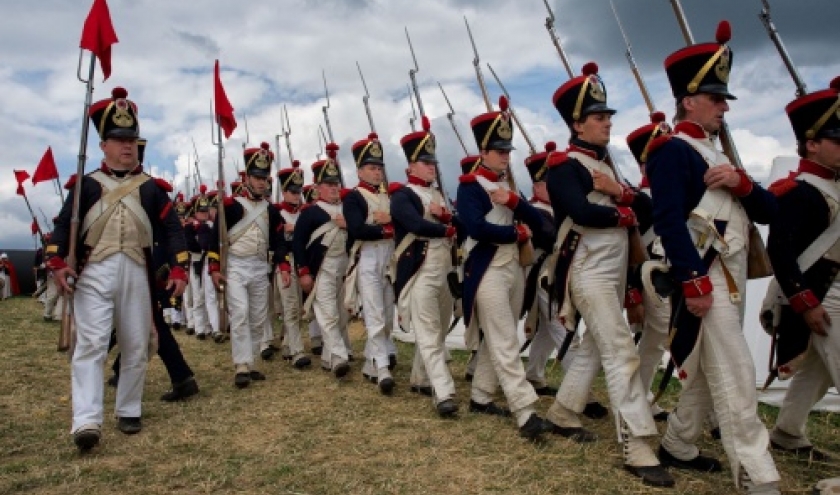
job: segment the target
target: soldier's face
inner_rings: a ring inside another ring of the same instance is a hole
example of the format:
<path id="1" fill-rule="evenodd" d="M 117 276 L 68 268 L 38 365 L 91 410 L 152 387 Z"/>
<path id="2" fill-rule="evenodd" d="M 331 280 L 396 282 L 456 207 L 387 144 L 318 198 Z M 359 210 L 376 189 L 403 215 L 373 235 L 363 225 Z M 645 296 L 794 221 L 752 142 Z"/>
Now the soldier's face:
<path id="1" fill-rule="evenodd" d="M 685 97 L 683 102 L 686 112 L 686 120 L 692 121 L 700 125 L 709 133 L 717 133 L 722 127 L 724 120 L 724 115 L 729 109 L 728 102 L 724 96 L 703 93 Z"/>
<path id="2" fill-rule="evenodd" d="M 282 195 L 284 201 L 290 204 L 299 205 L 301 202 L 302 194 L 301 192 L 283 191 Z"/>
<path id="3" fill-rule="evenodd" d="M 325 201 L 329 203 L 337 203 L 340 199 L 341 185 L 336 183 L 320 183 L 317 188 L 317 195 L 318 199 Z"/>
<path id="4" fill-rule="evenodd" d="M 612 125 L 610 113 L 594 113 L 588 115 L 581 121 L 576 122 L 572 125 L 577 133 L 579 138 L 584 141 L 599 146 L 606 146 L 610 140 L 610 133 Z"/>
<path id="5" fill-rule="evenodd" d="M 540 200 L 545 202 L 549 202 L 549 196 L 547 190 L 546 184 L 544 181 L 540 181 L 533 184 L 533 188 L 534 196 Z"/>
<path id="6" fill-rule="evenodd" d="M 138 163 L 138 154 L 137 139 L 133 138 L 109 138 L 99 143 L 104 156 L 104 162 L 111 168 L 117 170 L 132 170 Z"/>
<path id="7" fill-rule="evenodd" d="M 383 166 L 368 163 L 358 169 L 358 175 L 359 179 L 372 185 L 377 186 L 383 182 L 384 174 Z"/>
<path id="8" fill-rule="evenodd" d="M 418 178 L 427 182 L 433 182 L 436 177 L 436 165 L 433 163 L 418 161 L 410 164 L 409 171 L 410 174 Z"/>
<path id="9" fill-rule="evenodd" d="M 493 150 L 481 151 L 482 162 L 485 166 L 494 172 L 499 173 L 507 171 L 509 166 L 511 151 L 509 150 Z"/>
<path id="10" fill-rule="evenodd" d="M 840 139 L 827 138 L 823 138 L 818 140 L 809 140 L 806 145 L 809 158 L 822 165 L 836 170 L 840 170 Z"/>
<path id="11" fill-rule="evenodd" d="M 257 196 L 261 196 L 265 195 L 268 190 L 268 182 L 267 178 L 248 175 L 246 178 L 247 184 L 252 193 Z"/>

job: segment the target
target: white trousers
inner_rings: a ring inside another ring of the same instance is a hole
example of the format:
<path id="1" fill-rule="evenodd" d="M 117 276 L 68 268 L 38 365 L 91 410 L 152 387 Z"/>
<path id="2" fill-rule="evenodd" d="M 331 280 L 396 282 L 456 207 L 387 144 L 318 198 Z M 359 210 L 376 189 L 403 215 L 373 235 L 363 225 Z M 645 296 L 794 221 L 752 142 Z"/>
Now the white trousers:
<path id="1" fill-rule="evenodd" d="M 291 277 L 291 282 L 288 288 L 279 287 L 280 301 L 282 305 L 283 323 L 283 345 L 288 348 L 290 355 L 294 356 L 304 351 L 302 336 L 302 332 L 303 322 L 301 318 L 302 314 L 302 300 L 298 277 L 296 273 L 292 270 Z"/>
<path id="2" fill-rule="evenodd" d="M 343 285 L 343 280 L 348 262 L 348 257 L 345 253 L 339 256 L 326 256 L 321 264 L 314 288 L 315 293 L 313 305 L 313 311 L 318 324 L 322 332 L 323 342 L 322 361 L 332 366 L 333 358 L 344 361 L 349 359 L 349 338 L 347 331 L 348 314 L 343 307 L 344 292 Z"/>
<path id="3" fill-rule="evenodd" d="M 413 284 L 408 288 L 409 292 L 400 296 L 409 298 L 410 325 L 415 337 L 415 356 L 411 376 L 411 384 L 421 386 L 431 385 L 437 402 L 455 397 L 455 384 L 446 362 L 445 338 L 452 315 L 452 299 L 446 277 L 451 270 L 451 256 L 448 246 L 442 244 L 428 249 L 426 258 L 415 276 Z"/>
<path id="4" fill-rule="evenodd" d="M 477 291 L 475 301 L 475 317 L 484 337 L 479 344 L 471 393 L 472 399 L 479 403 L 487 403 L 491 401 L 500 385 L 510 408 L 514 413 L 531 407 L 539 400 L 533 387 L 526 379 L 524 368 L 519 355 L 519 343 L 517 335 L 517 321 L 522 302 L 524 285 L 524 275 L 522 269 L 515 258 L 500 266 L 490 266 L 484 274 Z"/>
<path id="5" fill-rule="evenodd" d="M 831 319 L 831 326 L 826 337 L 811 333 L 811 342 L 804 359 L 796 373 L 792 378 L 776 422 L 774 433 L 779 430 L 794 439 L 786 438 L 785 448 L 799 448 L 811 446 L 806 429 L 808 416 L 813 405 L 823 398 L 829 387 L 840 387 L 840 281 L 835 281 L 822 302 Z M 795 444 L 790 444 L 791 439 Z"/>
<path id="6" fill-rule="evenodd" d="M 79 276 L 74 293 L 74 318 L 77 332 L 75 349 L 71 359 L 73 417 L 71 433 L 86 424 L 103 424 L 104 365 L 107 355 L 111 331 L 115 328 L 121 355 L 120 379 L 117 387 L 115 414 L 119 417 L 140 417 L 142 396 L 148 358 L 148 348 L 153 321 L 148 275 L 145 267 L 123 253 L 116 253 L 102 261 L 89 263 Z"/>
<path id="7" fill-rule="evenodd" d="M 641 330 L 641 336 L 637 348 L 640 359 L 640 377 L 647 393 L 648 402 L 653 401 L 654 395 L 651 389 L 655 373 L 662 359 L 668 339 L 670 312 L 671 305 L 669 300 L 663 300 L 657 295 L 643 291 L 643 301 L 645 317 Z M 651 408 L 655 409 L 659 407 L 652 403 Z"/>
<path id="8" fill-rule="evenodd" d="M 260 256 L 248 257 L 239 257 L 231 255 L 228 259 L 228 267 L 226 293 L 230 318 L 232 354 L 234 365 L 243 365 L 254 366 L 254 356 L 258 351 L 258 346 L 263 335 L 268 314 L 268 299 L 270 286 L 267 274 L 269 266 L 265 258 Z"/>
<path id="9" fill-rule="evenodd" d="M 386 277 L 387 272 L 394 249 L 393 242 L 389 241 L 364 243 L 360 249 L 359 260 L 356 267 L 358 271 L 357 284 L 367 335 L 365 354 L 366 359 L 372 363 L 374 369 L 388 366 L 389 360 L 388 355 L 395 349 L 391 335 L 393 327 L 394 309 L 394 296 L 393 287 Z"/>
<path id="10" fill-rule="evenodd" d="M 54 279 L 52 276 L 48 276 L 45 283 L 47 284 L 44 294 L 44 312 L 43 314 L 44 318 L 53 318 L 55 310 L 59 297 L 59 292 Z"/>
<path id="11" fill-rule="evenodd" d="M 540 288 L 536 293 L 539 316 L 537 328 L 529 348 L 528 360 L 526 368 L 526 378 L 539 387 L 547 386 L 545 374 L 547 363 L 555 351 L 562 346 L 567 334 L 567 330 L 554 315 L 555 312 L 550 311 L 548 293 Z M 570 346 L 560 363 L 562 370 L 567 370 L 576 351 L 576 346 Z"/>
<path id="12" fill-rule="evenodd" d="M 210 333 L 214 335 L 223 330 L 219 328 L 219 313 L 220 309 L 218 299 L 218 295 L 210 274 L 206 269 L 207 264 L 205 260 L 205 268 L 202 269 L 202 275 L 203 281 L 202 286 L 204 293 L 204 304 Z M 231 309 L 228 306 L 228 314 Z"/>
<path id="13" fill-rule="evenodd" d="M 206 280 L 204 276 L 205 268 L 203 265 L 198 275 L 190 264 L 190 282 L 187 289 L 190 293 L 192 306 L 192 318 L 191 322 L 197 335 L 205 335 L 210 333 L 210 329 L 208 315 L 208 310 L 212 308 L 207 307 L 205 299 L 205 286 Z"/>
<path id="14" fill-rule="evenodd" d="M 755 370 L 750 351 L 742 329 L 742 307 L 730 301 L 725 277 L 719 261 L 715 261 L 709 272 L 714 289 L 712 307 L 703 319 L 698 346 L 694 351 L 697 355 L 696 364 L 691 368 L 685 366 L 686 379 L 676 408 L 670 413 L 666 432 L 662 440 L 662 446 L 676 457 L 686 460 L 693 458 L 700 453 L 695 444 L 703 430 L 705 420 L 713 408 L 719 422 L 722 443 L 736 480 L 741 466 L 745 469 L 753 483 L 762 484 L 778 481 L 779 475 L 768 449 L 768 431 L 758 416 Z M 746 284 L 746 252 L 744 250 L 726 261 L 742 295 Z"/>
<path id="15" fill-rule="evenodd" d="M 12 296 L 11 285 L 11 280 L 8 274 L 4 273 L 0 273 L 0 277 L 3 281 L 3 287 L 0 291 L 0 300 L 4 300 L 9 298 Z"/>

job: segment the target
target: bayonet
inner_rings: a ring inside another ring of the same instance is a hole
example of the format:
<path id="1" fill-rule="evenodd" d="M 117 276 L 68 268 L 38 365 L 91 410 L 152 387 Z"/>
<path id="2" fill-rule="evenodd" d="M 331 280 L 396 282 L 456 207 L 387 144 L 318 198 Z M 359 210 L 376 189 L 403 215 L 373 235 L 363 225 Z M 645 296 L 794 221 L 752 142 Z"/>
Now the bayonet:
<path id="1" fill-rule="evenodd" d="M 480 58 L 466 15 L 464 19 L 474 54 L 473 64 L 475 71 L 478 84 L 480 89 L 488 112 L 492 112 L 493 108 L 487 91 L 480 65 Z"/>
<path id="2" fill-rule="evenodd" d="M 281 118 L 282 133 L 285 138 L 288 153 L 289 157 L 290 163 L 294 163 L 294 159 L 291 144 L 290 142 L 291 128 L 287 109 L 284 103 L 283 109 L 285 116 L 285 121 Z"/>
<path id="3" fill-rule="evenodd" d="M 509 103 L 509 110 L 512 118 L 522 134 L 529 148 L 530 155 L 536 154 L 537 151 L 526 130 L 523 124 L 522 124 L 514 110 L 513 105 L 510 103 L 512 100 L 508 92 L 498 76 L 490 64 L 488 62 L 487 66 Z"/>
<path id="4" fill-rule="evenodd" d="M 413 97 L 410 85 L 407 85 L 408 94 L 409 100 L 411 105 L 412 115 L 409 120 L 412 131 L 416 131 L 416 125 L 417 115 L 414 103 L 414 97 Z"/>
<path id="5" fill-rule="evenodd" d="M 543 0 L 548 12 L 548 16 L 545 22 L 545 26 L 549 34 L 561 60 L 570 78 L 574 77 L 574 72 L 567 56 L 561 45 L 559 38 L 556 33 L 554 25 L 555 21 L 555 16 L 547 0 Z"/>
<path id="6" fill-rule="evenodd" d="M 447 113 L 447 117 L 454 132 L 458 140 L 461 145 L 466 156 L 470 154 L 459 131 L 457 127 L 454 119 L 455 111 L 451 103 L 440 82 L 438 80 L 438 84 L 440 89 L 449 108 L 449 112 Z"/>
<path id="7" fill-rule="evenodd" d="M 621 22 L 620 17 L 614 4 L 613 0 L 610 0 L 610 4 L 620 31 L 624 40 L 626 48 L 625 53 L 627 60 L 635 79 L 644 99 L 649 112 L 651 114 L 655 113 L 655 108 L 649 92 L 633 55 L 631 44 Z"/>
<path id="8" fill-rule="evenodd" d="M 365 93 L 362 99 L 370 126 L 371 132 L 375 133 L 376 131 L 370 108 L 369 101 L 370 94 L 369 93 L 364 76 L 358 61 L 356 63 L 357 67 L 361 80 Z"/>
<path id="9" fill-rule="evenodd" d="M 424 109 L 416 80 L 416 73 L 419 72 L 419 67 L 411 41 L 407 27 L 406 26 L 405 31 L 414 64 L 414 68 L 409 70 L 409 75 L 417 104 L 417 108 L 421 117 L 426 115 Z"/>
<path id="10" fill-rule="evenodd" d="M 800 97 L 807 94 L 807 88 L 802 77 L 793 63 L 785 46 L 781 39 L 777 30 L 770 16 L 770 6 L 768 0 L 762 0 L 763 7 L 759 17 L 764 25 L 772 41 L 776 47 L 785 65 L 793 80 L 797 90 L 795 96 Z"/>

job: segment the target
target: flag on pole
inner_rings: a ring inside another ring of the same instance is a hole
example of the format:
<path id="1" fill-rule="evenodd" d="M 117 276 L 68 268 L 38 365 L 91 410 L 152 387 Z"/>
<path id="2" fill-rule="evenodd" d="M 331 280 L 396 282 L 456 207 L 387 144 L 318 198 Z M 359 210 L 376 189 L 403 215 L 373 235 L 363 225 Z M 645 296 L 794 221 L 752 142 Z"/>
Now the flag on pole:
<path id="1" fill-rule="evenodd" d="M 51 147 L 48 148 L 37 166 L 31 178 L 33 185 L 37 184 L 39 182 L 51 180 L 60 178 L 59 176 Z"/>
<path id="2" fill-rule="evenodd" d="M 39 231 L 39 226 L 37 221 L 34 217 L 31 225 L 31 229 L 32 235 L 36 235 Z"/>
<path id="3" fill-rule="evenodd" d="M 92 7 L 85 21 L 80 43 L 80 48 L 90 50 L 99 60 L 104 77 L 106 81 L 111 74 L 111 45 L 117 43 L 118 39 L 111 21 L 109 10 L 106 0 L 94 0 Z"/>
<path id="4" fill-rule="evenodd" d="M 234 115 L 234 110 L 228 99 L 220 78 L 220 74 L 219 61 L 216 59 L 214 73 L 214 86 L 215 114 L 217 122 L 224 132 L 225 137 L 229 138 L 237 125 Z"/>
<path id="5" fill-rule="evenodd" d="M 18 186 L 16 192 L 17 195 L 25 196 L 25 192 L 23 187 L 23 183 L 30 177 L 28 173 L 24 170 L 14 170 L 14 172 Z"/>

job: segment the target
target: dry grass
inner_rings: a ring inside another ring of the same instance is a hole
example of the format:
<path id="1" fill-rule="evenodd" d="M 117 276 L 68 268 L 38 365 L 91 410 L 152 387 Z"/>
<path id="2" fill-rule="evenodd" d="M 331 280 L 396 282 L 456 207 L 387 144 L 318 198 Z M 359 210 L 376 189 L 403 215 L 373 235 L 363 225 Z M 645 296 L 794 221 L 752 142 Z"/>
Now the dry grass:
<path id="1" fill-rule="evenodd" d="M 201 395 L 185 403 L 169 404 L 157 399 L 169 387 L 165 371 L 157 358 L 150 365 L 144 407 L 144 431 L 132 438 L 117 432 L 112 415 L 114 390 L 106 389 L 106 419 L 102 444 L 89 455 L 79 456 L 70 439 L 69 370 L 65 357 L 55 352 L 57 325 L 40 321 L 40 306 L 33 300 L 20 298 L 0 303 L 0 335 L 4 344 L 0 350 L 0 493 L 85 494 L 253 493 L 302 494 L 485 494 L 489 493 L 568 494 L 638 494 L 643 493 L 718 494 L 734 492 L 730 474 L 705 475 L 676 471 L 678 484 L 675 490 L 648 489 L 622 470 L 611 420 L 586 423 L 600 434 L 602 440 L 584 448 L 557 437 L 537 446 L 519 439 L 513 422 L 462 412 L 457 420 L 438 419 L 429 400 L 407 392 L 411 346 L 401 345 L 395 397 L 384 397 L 361 377 L 357 360 L 348 381 L 339 383 L 317 367 L 300 373 L 281 360 L 260 365 L 269 378 L 241 391 L 233 387 L 229 347 L 176 334 L 201 386 Z M 815 465 L 776 455 L 786 493 L 808 493 L 815 480 L 839 473 L 838 465 Z M 831 414 L 812 415 L 812 439 L 826 450 L 840 453 L 839 418 Z M 470 389 L 463 379 L 466 356 L 457 352 L 452 367 L 457 382 L 462 409 L 466 409 Z M 720 445 L 704 437 L 702 449 L 723 457 Z M 360 356 L 363 344 L 358 323 L 353 345 Z M 761 409 L 769 425 L 776 413 L 770 408 Z M 596 394 L 606 403 L 604 385 L 599 382 Z M 546 409 L 551 400 L 543 398 L 539 408 Z M 673 390 L 665 399 L 672 402 L 676 396 Z"/>

